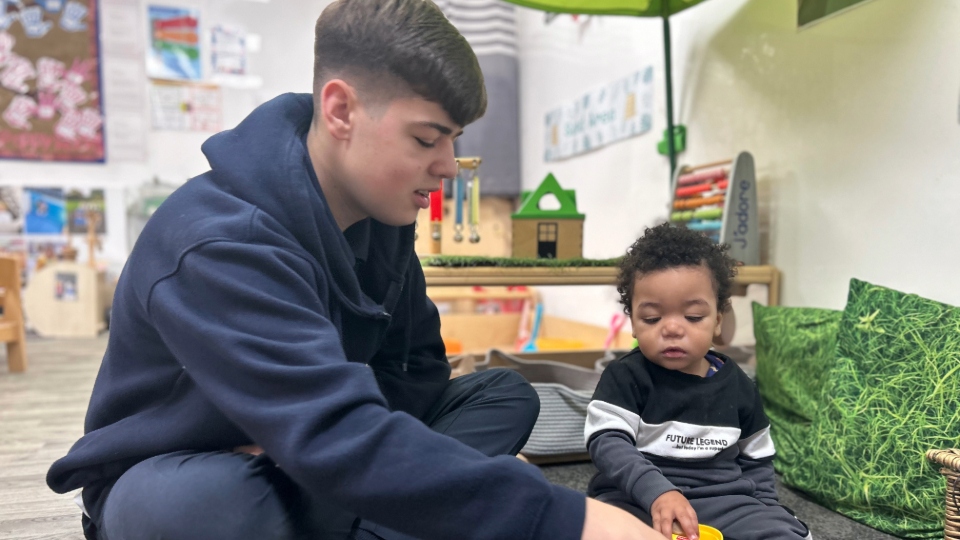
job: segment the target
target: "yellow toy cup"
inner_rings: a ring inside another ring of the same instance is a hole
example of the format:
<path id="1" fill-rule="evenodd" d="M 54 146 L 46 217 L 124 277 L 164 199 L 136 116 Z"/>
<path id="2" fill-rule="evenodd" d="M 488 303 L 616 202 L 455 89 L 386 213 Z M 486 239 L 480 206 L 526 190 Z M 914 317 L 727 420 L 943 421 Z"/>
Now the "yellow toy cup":
<path id="1" fill-rule="evenodd" d="M 699 536 L 700 540 L 723 540 L 723 536 L 720 531 L 712 527 L 700 524 L 699 527 Z M 687 537 L 683 535 L 673 534 L 672 537 L 673 540 L 688 540 Z"/>

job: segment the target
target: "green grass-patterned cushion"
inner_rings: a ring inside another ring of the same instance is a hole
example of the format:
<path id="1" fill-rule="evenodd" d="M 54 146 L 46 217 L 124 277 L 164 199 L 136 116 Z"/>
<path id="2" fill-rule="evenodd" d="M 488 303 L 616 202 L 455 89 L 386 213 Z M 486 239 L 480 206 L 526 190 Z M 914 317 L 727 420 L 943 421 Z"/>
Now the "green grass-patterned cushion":
<path id="1" fill-rule="evenodd" d="M 935 468 L 927 463 L 923 454 L 930 449 L 960 446 L 960 314 L 958 308 L 853 279 L 840 327 L 836 362 L 824 387 L 824 405 L 817 413 L 811 432 L 810 449 L 788 483 L 809 493 L 825 505 L 856 520 L 896 536 L 907 538 L 943 538 L 945 484 Z"/>
<path id="2" fill-rule="evenodd" d="M 811 424 L 820 404 L 823 383 L 835 360 L 837 337 L 842 312 L 837 310 L 775 306 L 769 307 L 753 303 L 754 332 L 756 337 L 757 379 L 765 410 L 771 424 L 771 432 L 777 451 L 775 466 L 786 480 L 793 474 L 802 453 L 808 451 L 805 446 L 810 440 Z"/>

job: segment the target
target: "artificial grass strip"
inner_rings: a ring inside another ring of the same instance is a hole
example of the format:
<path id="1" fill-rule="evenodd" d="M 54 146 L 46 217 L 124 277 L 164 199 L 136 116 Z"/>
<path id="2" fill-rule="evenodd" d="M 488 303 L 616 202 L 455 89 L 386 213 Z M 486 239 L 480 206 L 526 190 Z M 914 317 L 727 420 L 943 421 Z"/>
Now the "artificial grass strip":
<path id="1" fill-rule="evenodd" d="M 926 450 L 960 446 L 960 309 L 922 298 L 852 279 L 847 306 L 840 324 L 836 361 L 824 387 L 823 398 L 810 432 L 808 450 L 786 483 L 807 492 L 825 505 L 851 518 L 895 536 L 912 539 L 931 539 L 943 537 L 945 488 L 943 479 L 924 457 Z"/>
<path id="2" fill-rule="evenodd" d="M 569 268 L 578 267 L 616 267 L 622 258 L 600 259 L 586 259 L 582 258 L 568 259 L 520 258 L 438 255 L 421 259 L 421 266 L 458 268 L 477 267 L 493 267 L 512 268 L 535 267 Z"/>
<path id="3" fill-rule="evenodd" d="M 771 424 L 771 433 L 777 452 L 774 464 L 786 482 L 796 472 L 801 456 L 809 452 L 806 445 L 810 442 L 811 425 L 819 407 L 824 382 L 835 361 L 837 338 L 842 312 L 837 310 L 775 306 L 765 306 L 754 302 L 753 307 L 754 332 L 756 337 L 757 381 L 767 417 Z"/>

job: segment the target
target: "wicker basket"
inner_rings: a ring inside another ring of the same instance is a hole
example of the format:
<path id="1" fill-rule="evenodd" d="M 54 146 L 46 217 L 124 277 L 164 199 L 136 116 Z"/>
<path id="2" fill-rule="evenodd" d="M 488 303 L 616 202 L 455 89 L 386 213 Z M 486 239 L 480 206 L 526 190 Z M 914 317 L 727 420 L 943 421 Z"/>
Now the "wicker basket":
<path id="1" fill-rule="evenodd" d="M 949 450 L 931 450 L 927 452 L 926 456 L 930 461 L 942 465 L 941 473 L 947 478 L 944 536 L 945 540 L 960 540 L 960 449 L 951 449 Z"/>

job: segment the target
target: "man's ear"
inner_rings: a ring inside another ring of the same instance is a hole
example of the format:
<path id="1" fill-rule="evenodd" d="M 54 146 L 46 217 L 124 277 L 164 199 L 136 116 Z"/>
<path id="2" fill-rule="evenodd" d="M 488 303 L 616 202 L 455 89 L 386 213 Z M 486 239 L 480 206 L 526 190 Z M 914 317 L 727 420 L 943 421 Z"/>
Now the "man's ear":
<path id="1" fill-rule="evenodd" d="M 321 127 L 325 129 L 334 139 L 341 140 L 349 139 L 354 126 L 355 116 L 359 103 L 355 89 L 343 80 L 339 79 L 333 79 L 324 84 L 320 92 L 319 114 L 318 119 Z"/>

